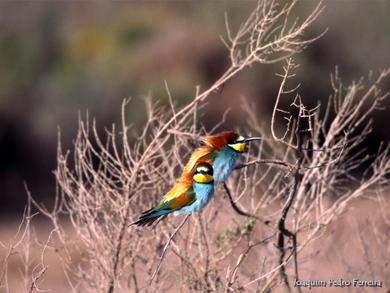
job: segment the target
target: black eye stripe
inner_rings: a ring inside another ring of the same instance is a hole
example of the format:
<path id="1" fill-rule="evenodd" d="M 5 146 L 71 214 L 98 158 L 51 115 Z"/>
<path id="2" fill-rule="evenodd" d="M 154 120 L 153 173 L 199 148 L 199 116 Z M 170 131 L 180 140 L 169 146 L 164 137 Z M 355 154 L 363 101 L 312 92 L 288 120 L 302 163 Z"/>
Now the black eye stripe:
<path id="1" fill-rule="evenodd" d="M 240 135 L 238 135 L 238 136 L 234 138 L 230 138 L 228 141 L 228 144 L 230 144 L 243 143 L 245 140 L 245 138 Z"/>
<path id="2" fill-rule="evenodd" d="M 213 171 L 211 166 L 207 165 L 201 165 L 196 168 L 195 174 L 200 174 L 213 175 Z"/>
<path id="3" fill-rule="evenodd" d="M 199 174 L 211 174 L 211 170 L 197 170 L 196 173 Z"/>
<path id="4" fill-rule="evenodd" d="M 235 143 L 242 143 L 246 140 L 245 139 L 243 136 L 239 135 L 238 135 L 235 140 Z"/>

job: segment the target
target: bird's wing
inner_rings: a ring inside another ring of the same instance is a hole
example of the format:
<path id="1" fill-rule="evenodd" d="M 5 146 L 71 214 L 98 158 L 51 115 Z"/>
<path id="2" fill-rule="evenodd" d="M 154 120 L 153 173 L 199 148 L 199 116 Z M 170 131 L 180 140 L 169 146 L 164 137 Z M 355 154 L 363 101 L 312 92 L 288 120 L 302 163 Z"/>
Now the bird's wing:
<path id="1" fill-rule="evenodd" d="M 202 162 L 209 162 L 212 156 L 213 150 L 213 149 L 207 146 L 202 146 L 197 149 L 192 153 L 190 158 L 183 170 L 182 177 L 184 173 L 185 174 L 190 174 L 193 172 L 196 165 Z"/>
<path id="2" fill-rule="evenodd" d="M 168 210 L 178 209 L 187 206 L 191 204 L 196 200 L 196 196 L 192 188 L 192 186 L 182 182 L 177 182 L 175 186 L 166 194 L 154 210 L 170 209 Z"/>

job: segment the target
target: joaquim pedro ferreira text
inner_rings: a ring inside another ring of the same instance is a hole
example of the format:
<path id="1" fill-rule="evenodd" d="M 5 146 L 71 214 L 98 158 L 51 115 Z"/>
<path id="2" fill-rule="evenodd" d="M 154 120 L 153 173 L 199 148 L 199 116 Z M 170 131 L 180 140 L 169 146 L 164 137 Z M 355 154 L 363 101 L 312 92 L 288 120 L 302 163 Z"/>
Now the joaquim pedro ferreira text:
<path id="1" fill-rule="evenodd" d="M 329 287 L 340 288 L 349 288 L 353 287 L 357 288 L 362 287 L 380 288 L 383 286 L 383 282 L 379 280 L 373 280 L 353 279 L 345 279 L 337 278 L 339 279 L 318 280 L 312 279 L 314 280 L 306 280 L 298 279 L 294 281 L 294 287 L 303 287 L 308 289 L 317 288 Z"/>

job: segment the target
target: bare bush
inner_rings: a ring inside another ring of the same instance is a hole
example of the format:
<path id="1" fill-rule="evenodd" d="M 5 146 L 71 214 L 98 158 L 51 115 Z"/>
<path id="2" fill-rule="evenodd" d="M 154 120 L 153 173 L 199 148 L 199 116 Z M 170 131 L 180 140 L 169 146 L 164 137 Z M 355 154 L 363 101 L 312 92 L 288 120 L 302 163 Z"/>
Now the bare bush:
<path id="1" fill-rule="evenodd" d="M 259 203 L 252 205 L 252 213 L 259 213 L 259 207 L 268 208 L 271 202 L 277 202 L 276 215 L 270 215 L 271 222 L 276 222 L 277 234 L 278 261 L 269 267 L 266 274 L 262 274 L 247 283 L 248 285 L 260 280 L 274 278 L 270 272 L 279 272 L 286 289 L 290 289 L 291 276 L 299 280 L 297 254 L 315 238 L 321 236 L 321 231 L 339 215 L 346 211 L 351 201 L 359 197 L 371 197 L 381 193 L 389 187 L 387 179 L 390 171 L 389 147 L 381 145 L 376 156 L 369 156 L 362 144 L 372 129 L 372 121 L 370 117 L 374 111 L 382 108 L 382 103 L 388 94 L 382 94 L 379 88 L 380 83 L 389 75 L 390 69 L 381 71 L 376 79 L 368 80 L 366 86 L 363 79 L 346 87 L 342 83 L 336 71 L 331 80 L 334 92 L 324 109 L 319 105 L 312 109 L 306 107 L 298 94 L 294 94 L 298 87 L 287 88 L 287 81 L 294 76 L 292 72 L 294 65 L 291 59 L 288 59 L 281 75 L 282 81 L 275 103 L 270 130 L 273 139 L 267 141 L 257 153 L 267 157 L 252 157 L 244 166 L 248 167 L 253 164 L 272 164 L 261 176 L 248 176 L 252 181 L 240 174 L 232 186 L 237 186 L 235 191 L 240 197 L 256 198 L 256 194 L 261 194 Z M 250 118 L 250 123 L 257 131 L 262 131 L 250 107 L 246 107 Z M 278 135 L 275 122 L 278 118 L 286 121 L 285 130 Z M 290 99 L 290 109 L 282 109 L 280 105 L 281 99 Z M 242 192 L 242 186 L 252 186 L 252 193 Z M 355 170 L 366 169 L 363 175 L 357 179 Z M 288 274 L 286 267 L 293 260 L 293 270 Z M 279 166 L 279 171 L 273 173 L 274 166 Z M 259 178 L 265 180 L 253 188 L 259 182 Z M 290 240 L 288 245 L 286 239 Z"/>
<path id="2" fill-rule="evenodd" d="M 47 250 L 52 249 L 52 237 L 54 230 L 50 231 L 45 241 L 40 241 L 32 226 L 31 221 L 38 213 L 31 214 L 31 206 L 32 200 L 28 191 L 29 196 L 25 210 L 22 219 L 19 224 L 14 235 L 9 240 L 7 244 L 0 241 L 0 252 L 2 256 L 0 271 L 0 292 L 20 292 L 24 291 L 29 293 L 36 292 L 43 292 L 47 290 L 42 284 L 46 272 L 48 267 L 46 263 L 46 258 Z M 12 273 L 8 272 L 13 263 L 17 263 L 20 269 L 17 278 L 11 278 Z"/>

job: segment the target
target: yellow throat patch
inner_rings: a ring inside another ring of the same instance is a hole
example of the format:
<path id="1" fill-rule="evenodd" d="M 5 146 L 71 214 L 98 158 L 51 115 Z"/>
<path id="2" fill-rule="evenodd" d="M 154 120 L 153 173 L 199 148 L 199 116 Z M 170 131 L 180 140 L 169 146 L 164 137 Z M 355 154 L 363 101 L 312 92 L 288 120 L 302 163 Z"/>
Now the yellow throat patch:
<path id="1" fill-rule="evenodd" d="M 228 145 L 236 151 L 240 153 L 244 152 L 245 148 L 245 143 L 243 142 L 239 142 L 241 143 L 230 144 Z"/>
<path id="2" fill-rule="evenodd" d="M 211 175 L 199 173 L 193 176 L 193 180 L 197 183 L 209 183 L 213 181 L 213 177 Z"/>

